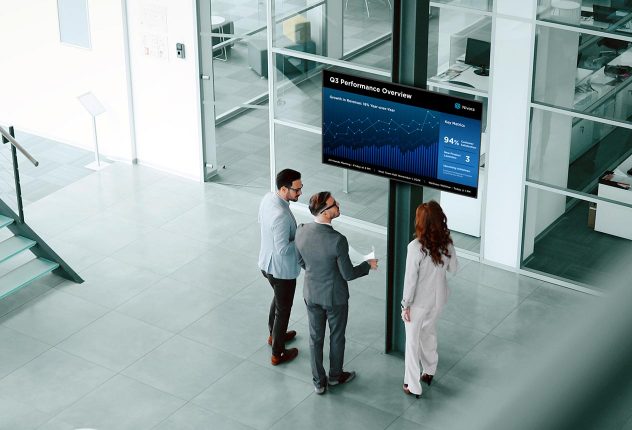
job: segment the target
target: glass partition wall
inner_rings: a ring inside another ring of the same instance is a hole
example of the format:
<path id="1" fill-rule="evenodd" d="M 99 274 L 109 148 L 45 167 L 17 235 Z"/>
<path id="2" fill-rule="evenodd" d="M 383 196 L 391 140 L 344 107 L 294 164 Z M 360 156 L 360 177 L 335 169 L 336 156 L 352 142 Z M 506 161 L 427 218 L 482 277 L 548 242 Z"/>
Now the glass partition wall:
<path id="1" fill-rule="evenodd" d="M 335 194 L 348 221 L 376 231 L 386 232 L 387 217 L 388 179 L 321 164 L 321 112 L 322 70 L 328 68 L 342 72 L 391 82 L 393 0 L 350 1 L 285 1 L 239 0 L 230 3 L 211 1 L 211 10 L 216 22 L 211 31 L 216 143 L 218 172 L 213 180 L 252 188 L 253 192 L 262 194 L 271 188 L 272 173 L 287 167 L 296 168 L 302 172 L 305 185 L 304 196 L 298 204 L 306 205 L 310 194 L 325 189 Z M 486 106 L 490 75 L 491 3 L 477 1 L 432 2 L 429 41 L 429 84 L 432 90 L 481 101 Z M 480 247 L 481 203 L 484 193 L 485 173 L 481 171 L 478 200 L 425 189 L 425 198 L 438 200 L 446 208 L 457 246 L 477 257 Z M 461 65 L 464 80 L 469 76 L 473 83 L 471 87 L 435 77 L 456 64 Z M 273 27 L 268 32 L 267 15 L 271 10 Z M 469 65 L 465 63 L 469 38 L 470 42 Z M 268 55 L 268 36 L 272 42 L 272 54 Z M 270 129 L 268 117 L 270 111 L 274 127 Z M 487 72 L 480 75 L 473 73 L 479 69 Z"/>
<path id="2" fill-rule="evenodd" d="M 632 257 L 632 76 L 632 33 L 627 30 L 632 10 L 631 2 L 539 1 L 537 12 L 529 147 L 525 183 L 525 200 L 522 257 L 522 268 L 573 283 L 593 291 L 604 291 L 630 281 L 632 270 L 629 262 Z"/>

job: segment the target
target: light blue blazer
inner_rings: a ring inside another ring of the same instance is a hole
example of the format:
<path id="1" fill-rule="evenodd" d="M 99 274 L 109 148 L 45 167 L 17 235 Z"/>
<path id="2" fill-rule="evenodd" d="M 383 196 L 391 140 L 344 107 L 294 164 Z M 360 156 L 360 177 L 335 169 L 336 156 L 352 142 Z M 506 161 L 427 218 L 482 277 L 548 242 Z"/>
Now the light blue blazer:
<path id="1" fill-rule="evenodd" d="M 259 268 L 278 279 L 296 279 L 300 272 L 294 240 L 297 226 L 296 221 L 290 209 L 289 204 L 275 193 L 271 192 L 264 196 L 260 205 L 258 219 L 261 230 L 261 244 L 259 256 Z"/>

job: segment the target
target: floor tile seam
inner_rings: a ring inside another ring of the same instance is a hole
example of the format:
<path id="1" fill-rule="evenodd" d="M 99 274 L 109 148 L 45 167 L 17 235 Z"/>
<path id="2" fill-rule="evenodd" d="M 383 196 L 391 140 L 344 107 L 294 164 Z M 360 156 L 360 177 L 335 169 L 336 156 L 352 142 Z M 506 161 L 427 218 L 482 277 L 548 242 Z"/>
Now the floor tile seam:
<path id="1" fill-rule="evenodd" d="M 207 344 L 199 341 L 193 338 L 188 336 L 181 332 L 177 334 L 187 340 L 192 341 L 207 347 L 211 347 L 221 352 L 234 356 L 238 359 L 242 361 L 246 361 L 248 357 L 243 357 L 239 355 L 235 355 L 234 353 L 229 350 L 222 348 L 218 346 Z"/>
<path id="2" fill-rule="evenodd" d="M 537 288 L 530 294 L 525 299 L 529 298 L 530 300 L 535 301 L 542 304 L 555 307 L 555 308 L 564 309 L 568 310 L 569 308 L 564 305 L 556 303 L 551 303 L 536 297 L 530 297 L 533 295 L 543 286 Z M 577 297 L 583 297 L 588 300 L 590 298 L 600 299 L 604 297 L 595 296 L 579 291 L 571 290 L 578 294 L 583 294 Z M 551 288 L 559 289 L 558 288 L 566 290 L 570 290 L 568 288 L 560 286 L 555 285 Z M 575 304 L 571 306 L 576 306 Z"/>
<path id="3" fill-rule="evenodd" d="M 190 260 L 186 261 L 183 265 L 178 267 L 176 270 L 172 271 L 167 274 L 163 274 L 163 276 L 167 276 L 173 273 L 178 270 L 185 265 L 188 264 L 205 253 L 209 251 L 208 246 L 213 244 L 197 238 L 193 237 L 181 232 L 177 233 L 173 231 L 164 228 L 164 225 L 160 226 L 161 227 L 156 227 L 155 230 L 160 230 L 161 232 L 186 238 L 188 241 L 197 242 L 197 246 L 198 245 L 205 250 L 196 255 Z M 140 238 L 135 241 L 129 244 L 130 245 L 144 239 L 145 238 Z"/>
<path id="4" fill-rule="evenodd" d="M 459 321 L 454 321 L 450 319 L 447 319 L 443 313 L 444 312 L 442 312 L 439 317 L 439 323 L 444 322 L 446 322 L 450 324 L 455 325 L 459 327 L 469 329 L 467 330 L 473 331 L 484 336 L 485 335 L 489 333 L 479 328 L 475 327 L 474 327 L 470 324 L 465 324 Z M 448 303 L 444 306 L 449 306 L 450 301 L 448 301 Z"/>
<path id="5" fill-rule="evenodd" d="M 143 359 L 157 349 L 165 344 L 178 335 L 178 334 L 146 322 L 119 312 L 118 313 L 135 320 L 141 322 L 161 331 L 168 332 L 171 336 L 169 336 L 162 341 L 158 343 L 152 348 L 132 362 L 123 368 L 119 370 L 110 369 L 120 374 L 128 369 L 136 363 Z M 130 377 L 127 375 L 123 375 L 126 376 Z"/>
<path id="6" fill-rule="evenodd" d="M 484 281 L 477 280 L 475 281 L 467 278 L 463 278 L 458 275 L 454 275 L 459 278 L 459 280 L 463 282 L 464 281 L 472 285 L 479 286 L 491 289 L 495 291 L 503 293 L 507 295 L 519 297 L 521 295 L 516 292 L 511 292 L 495 286 L 489 284 Z M 528 294 L 529 295 L 533 293 L 533 291 Z M 536 287 L 536 289 L 540 287 Z"/>
<path id="7" fill-rule="evenodd" d="M 23 303 L 11 309 L 4 313 L 0 314 L 0 321 L 6 316 L 10 313 L 23 307 L 34 300 L 40 298 L 45 295 L 50 294 L 55 290 L 55 287 L 51 287 L 45 286 L 48 290 L 36 296 L 30 298 Z M 4 326 L 4 322 L 0 322 L 0 325 Z M 18 293 L 20 291 L 16 291 L 12 294 Z"/>
<path id="8" fill-rule="evenodd" d="M 246 360 L 230 351 L 228 351 L 217 346 L 204 343 L 198 340 L 187 336 L 183 333 L 188 327 L 192 325 L 204 317 L 200 317 L 200 318 L 186 327 L 177 332 L 174 337 L 178 336 L 188 341 L 196 344 L 205 348 L 211 349 L 219 352 L 227 354 L 241 360 Z"/>
<path id="9" fill-rule="evenodd" d="M 213 312 L 215 312 L 222 305 L 224 305 L 237 295 L 239 292 L 235 293 L 232 296 L 228 297 L 214 293 L 224 299 L 223 301 L 214 306 L 201 316 L 184 327 L 176 332 L 177 335 L 181 335 L 191 340 L 195 340 L 190 338 L 189 338 L 183 334 L 183 332 Z M 265 311 L 261 311 L 261 313 L 264 317 L 266 313 Z M 244 289 L 240 290 L 241 291 Z"/>
<path id="10" fill-rule="evenodd" d="M 246 362 L 255 366 L 268 370 L 273 371 L 261 365 L 246 358 L 247 359 L 241 359 L 241 362 L 232 369 L 210 384 L 196 396 L 192 398 L 189 402 L 196 406 L 216 414 L 237 422 L 248 427 L 252 428 L 251 426 L 234 417 L 226 415 L 221 410 L 212 408 L 200 403 L 196 403 L 195 400 L 212 386 L 216 384 L 224 379 L 229 377 L 230 373 L 235 369 Z M 299 379 L 291 375 L 284 373 L 279 373 L 282 375 L 301 383 L 308 384 L 303 380 Z M 314 392 L 311 392 L 302 400 L 297 405 L 297 406 L 306 400 Z M 295 407 L 290 410 L 294 410 L 296 406 Z M 282 416 L 288 415 L 286 414 Z"/>
<path id="11" fill-rule="evenodd" d="M 0 404 L 2 399 L 4 399 L 18 403 L 19 403 L 27 407 L 32 409 L 46 417 L 46 421 L 41 424 L 36 428 L 41 428 L 41 425 L 45 424 L 51 420 L 53 418 L 51 413 L 42 410 L 37 408 L 37 407 L 25 402 L 24 401 L 5 396 L 0 396 Z"/>
<path id="12" fill-rule="evenodd" d="M 350 397 L 344 397 L 345 401 L 358 404 L 371 409 L 375 411 L 381 415 L 385 415 L 394 417 L 384 429 L 388 428 L 391 424 L 399 418 L 399 416 L 390 412 L 382 410 L 372 406 Z M 273 422 L 271 426 L 267 427 L 267 429 L 271 429 L 301 405 L 309 399 L 313 397 L 317 398 L 321 396 L 315 393 L 312 389 L 311 392 L 302 400 L 298 404 L 277 420 Z M 324 394 L 322 396 L 328 396 L 328 392 L 330 388 L 328 387 Z"/>
<path id="13" fill-rule="evenodd" d="M 137 297 L 153 288 L 160 283 L 164 281 L 169 276 L 164 276 L 166 277 L 159 278 L 154 281 L 149 283 L 149 285 L 144 288 L 131 296 L 127 299 L 120 303 L 115 307 L 111 309 L 127 316 L 133 317 L 118 309 L 122 307 L 127 304 L 132 300 L 137 298 Z M 134 318 L 144 322 L 151 325 L 155 325 L 153 323 L 134 317 Z M 171 331 L 170 329 L 166 331 Z M 161 275 L 155 274 L 159 276 Z M 176 281 L 179 282 L 181 281 Z"/>
<path id="14" fill-rule="evenodd" d="M 459 326 L 459 327 L 468 329 L 482 334 L 485 335 L 489 333 L 482 329 L 477 327 L 472 326 L 471 324 L 467 324 L 459 320 L 454 319 L 456 320 L 449 319 L 444 315 L 439 316 L 439 321 L 443 321 Z M 449 306 L 449 300 L 447 305 L 445 306 Z"/>
<path id="15" fill-rule="evenodd" d="M 106 255 L 97 253 L 104 258 L 102 258 L 89 264 L 88 264 L 80 269 L 76 270 L 78 272 L 76 273 L 83 272 L 84 272 L 91 268 L 95 265 L 101 262 L 106 258 L 110 257 L 110 255 Z M 54 238 L 54 240 L 59 240 L 59 238 Z M 71 245 L 76 247 L 78 245 Z M 92 254 L 98 254 L 96 253 L 92 252 Z M 72 268 L 72 264 L 68 264 L 71 266 Z M 51 246 L 51 248 L 55 248 L 53 247 Z M 55 288 L 57 287 L 56 285 Z"/>
<path id="16" fill-rule="evenodd" d="M 0 324 L 0 326 L 4 329 L 12 331 L 31 340 L 41 343 L 52 348 L 56 345 L 52 344 L 37 338 L 27 333 L 24 333 L 14 328 Z"/>
<path id="17" fill-rule="evenodd" d="M 85 249 L 91 253 L 102 253 L 101 249 L 97 245 L 93 248 L 89 246 L 86 246 L 84 243 L 67 240 L 64 242 L 76 247 Z M 105 254 L 100 254 L 106 257 L 111 257 L 115 254 L 123 249 L 129 245 L 137 241 L 139 239 L 134 237 L 134 239 L 116 248 L 111 250 Z M 61 239 L 61 237 L 57 237 L 57 239 Z M 65 232 L 68 233 L 68 231 Z"/>
<path id="18" fill-rule="evenodd" d="M 88 218 L 95 216 L 95 214 L 86 215 L 86 216 L 79 219 L 71 225 L 67 227 L 62 228 L 62 230 L 58 231 L 54 234 L 50 234 L 45 231 L 47 229 L 40 229 L 35 226 L 31 224 L 29 225 L 29 221 L 28 216 L 25 211 L 25 223 L 31 227 L 40 237 L 47 237 L 43 240 L 46 242 L 46 239 L 51 240 L 56 239 L 73 228 L 79 223 L 84 221 Z"/>
<path id="19" fill-rule="evenodd" d="M 56 413 L 49 413 L 50 417 L 48 421 L 45 424 L 57 418 L 61 414 L 68 409 L 72 407 L 76 404 L 95 391 L 103 386 L 118 375 L 116 372 L 112 372 L 111 376 L 107 378 L 101 383 L 96 385 L 91 389 L 84 393 L 74 401 L 68 404 L 62 409 L 61 409 Z M 98 366 L 109 371 L 110 370 L 100 365 L 96 365 Z M 90 362 L 80 357 L 79 357 L 84 360 Z M 73 353 L 69 355 L 74 355 Z"/>
<path id="20" fill-rule="evenodd" d="M 111 376 L 102 382 L 101 384 L 97 385 L 77 399 L 62 409 L 57 413 L 52 416 L 47 422 L 57 418 L 66 411 L 70 409 L 83 400 L 103 387 L 115 378 L 119 376 L 131 379 L 136 383 L 143 385 L 154 390 L 160 391 L 161 393 L 182 401 L 185 405 L 187 401 L 172 394 L 159 389 L 136 379 L 118 372 L 114 372 Z"/>
<path id="21" fill-rule="evenodd" d="M 174 411 L 160 422 L 150 429 L 152 430 L 156 430 L 164 423 L 180 411 L 186 407 L 190 405 L 197 408 L 200 408 L 211 413 L 225 418 L 231 421 L 239 422 L 241 425 L 253 430 L 257 430 L 235 419 L 228 416 L 224 415 L 203 407 L 200 405 L 193 403 L 189 400 L 187 401 L 180 407 Z"/>
<path id="22" fill-rule="evenodd" d="M 516 304 L 499 322 L 494 326 L 490 329 L 488 334 L 490 335 L 498 328 L 515 312 L 519 309 L 522 304 L 526 299 L 526 297 L 525 297 Z M 500 338 L 500 336 L 495 335 L 495 336 Z"/>
<path id="23" fill-rule="evenodd" d="M 113 309 L 109 309 L 107 312 L 64 338 L 54 345 L 55 348 L 66 353 L 113 372 L 119 373 L 127 368 L 138 360 L 135 361 L 121 370 L 113 369 L 98 363 L 92 361 L 62 347 L 61 344 L 73 336 L 86 329 L 111 314 L 116 313 L 124 317 L 129 318 L 146 325 L 151 326 L 151 327 L 171 334 L 165 341 L 161 342 L 158 346 L 162 345 L 168 340 L 177 334 L 153 325 L 146 322 L 119 312 Z M 151 349 L 152 351 L 158 347 Z M 140 359 L 147 354 L 144 354 Z"/>
<path id="24" fill-rule="evenodd" d="M 448 376 L 451 371 L 471 353 L 473 352 L 476 347 L 482 343 L 490 336 L 492 336 L 490 332 L 486 334 L 468 350 L 457 360 L 444 372 L 444 376 Z M 493 336 L 496 337 L 498 336 Z M 506 339 L 501 339 L 504 340 Z"/>
<path id="25" fill-rule="evenodd" d="M 112 253 L 110 254 L 104 255 L 104 258 L 102 260 L 109 258 L 114 260 L 121 264 L 125 264 L 141 271 L 146 271 L 152 274 L 162 278 L 168 277 L 176 271 L 171 272 L 168 274 L 159 273 L 155 271 L 151 268 L 143 267 L 123 260 L 115 255 L 117 253 Z M 96 265 L 102 261 L 99 261 L 95 263 Z M 133 242 L 125 246 L 130 246 Z M 91 267 L 95 265 L 91 265 Z M 180 267 L 177 269 L 178 271 Z"/>
<path id="26" fill-rule="evenodd" d="M 4 380 L 8 378 L 8 377 L 29 364 L 40 357 L 54 348 L 55 348 L 55 346 L 51 346 L 47 344 L 49 347 L 26 362 L 25 362 L 5 375 L 0 378 L 0 386 Z"/>
<path id="27" fill-rule="evenodd" d="M 236 212 L 243 215 L 249 216 L 253 218 L 255 221 L 257 217 L 257 213 L 253 213 L 252 211 L 245 209 L 241 210 L 238 205 L 229 205 L 220 201 L 221 202 L 216 202 L 210 201 L 210 203 L 214 204 L 223 208 L 226 209 Z M 206 197 L 207 200 L 211 198 L 212 196 L 210 195 Z M 251 198 L 251 196 L 244 196 L 244 198 Z"/>
<path id="28" fill-rule="evenodd" d="M 51 344 L 56 347 L 61 343 L 70 337 L 87 327 L 91 325 L 98 320 L 99 320 L 108 314 L 114 311 L 114 310 L 106 306 L 98 304 L 84 298 L 80 297 L 74 295 L 61 290 L 56 290 L 55 288 L 51 288 L 51 290 L 55 290 L 56 293 L 67 294 L 79 300 L 81 300 L 93 306 L 97 306 L 104 309 L 105 312 L 75 331 L 66 336 L 62 338 L 56 343 Z M 40 339 L 40 341 L 48 344 L 49 343 Z M 19 331 L 17 328 L 13 330 Z"/>
<path id="29" fill-rule="evenodd" d="M 120 309 L 122 307 L 130 301 L 147 292 L 148 292 L 151 287 L 147 287 L 124 302 L 120 304 L 117 308 L 111 309 L 117 312 L 128 317 L 133 318 L 146 324 L 151 325 L 161 330 L 164 330 L 174 334 L 179 335 L 185 330 L 194 324 L 207 315 L 215 310 L 221 305 L 225 303 L 229 299 L 226 299 L 222 296 L 223 301 L 215 305 L 214 305 L 198 318 L 191 322 L 185 326 L 176 330 L 158 325 L 152 321 L 148 321 L 132 314 L 130 314 Z"/>
<path id="30" fill-rule="evenodd" d="M 317 396 L 317 395 L 312 389 L 312 392 L 308 394 L 308 395 L 292 408 L 286 412 L 283 416 L 280 417 L 276 420 L 272 422 L 270 426 L 267 427 L 267 429 L 271 429 L 280 422 L 286 417 L 299 407 L 301 405 L 313 396 Z M 326 392 L 325 395 L 327 395 Z"/>

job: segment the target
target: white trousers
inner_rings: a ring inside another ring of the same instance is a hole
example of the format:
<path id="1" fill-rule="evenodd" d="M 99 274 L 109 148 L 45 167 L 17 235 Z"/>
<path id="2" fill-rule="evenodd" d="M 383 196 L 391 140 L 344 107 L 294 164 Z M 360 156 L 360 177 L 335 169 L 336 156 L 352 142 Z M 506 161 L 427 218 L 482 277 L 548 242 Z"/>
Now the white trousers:
<path id="1" fill-rule="evenodd" d="M 404 322 L 406 335 L 404 384 L 407 384 L 411 393 L 419 395 L 423 392 L 420 381 L 421 372 L 431 375 L 436 373 L 438 361 L 437 345 L 436 324 L 442 307 L 437 307 L 430 309 L 410 306 L 410 322 Z"/>

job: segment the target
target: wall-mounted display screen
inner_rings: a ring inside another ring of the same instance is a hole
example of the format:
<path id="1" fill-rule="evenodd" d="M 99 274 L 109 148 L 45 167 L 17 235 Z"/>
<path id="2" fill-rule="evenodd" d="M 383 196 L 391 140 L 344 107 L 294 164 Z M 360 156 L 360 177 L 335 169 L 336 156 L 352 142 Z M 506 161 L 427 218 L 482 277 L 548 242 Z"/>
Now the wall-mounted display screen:
<path id="1" fill-rule="evenodd" d="M 465 100 L 416 88 L 358 77 L 325 70 L 323 74 L 322 117 L 322 163 L 373 174 L 418 185 L 427 186 L 471 197 L 477 197 L 483 108 L 480 102 Z"/>

